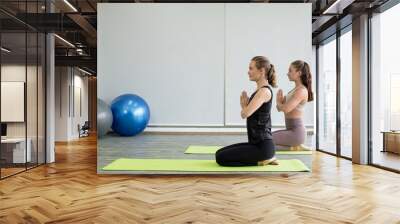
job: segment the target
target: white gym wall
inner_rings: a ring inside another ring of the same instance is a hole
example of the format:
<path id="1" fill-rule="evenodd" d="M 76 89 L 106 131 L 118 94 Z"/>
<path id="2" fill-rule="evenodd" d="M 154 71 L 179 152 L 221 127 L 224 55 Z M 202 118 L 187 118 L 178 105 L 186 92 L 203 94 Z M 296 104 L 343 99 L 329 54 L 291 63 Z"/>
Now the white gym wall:
<path id="1" fill-rule="evenodd" d="M 84 75 L 81 71 L 73 67 L 59 66 L 55 68 L 56 77 L 55 75 L 55 132 L 55 141 L 70 141 L 79 138 L 78 125 L 82 126 L 88 119 L 88 77 Z"/>
<path id="2" fill-rule="evenodd" d="M 293 60 L 300 59 L 312 63 L 311 30 L 311 4 L 271 4 L 255 3 L 233 4 L 215 3 L 195 4 L 175 3 L 171 4 L 143 3 L 130 4 L 118 3 L 100 3 L 98 7 L 98 97 L 109 103 L 120 94 L 135 93 L 144 98 L 150 106 L 151 114 L 149 126 L 180 127 L 220 127 L 245 126 L 245 120 L 241 119 L 239 99 L 242 90 L 246 90 L 249 95 L 255 90 L 255 83 L 248 80 L 247 70 L 250 59 L 257 55 L 267 56 L 275 66 L 278 74 L 278 85 L 287 93 L 294 85 L 288 81 L 286 74 L 289 65 Z M 311 127 L 314 123 L 314 104 L 309 102 L 305 115 L 305 124 Z M 274 126 L 284 126 L 283 114 L 277 112 L 274 103 L 272 121 Z"/>
<path id="3" fill-rule="evenodd" d="M 255 82 L 249 82 L 247 73 L 249 61 L 253 56 L 260 55 L 267 56 L 271 62 L 275 66 L 278 78 L 278 88 L 275 89 L 275 94 L 280 87 L 286 93 L 292 89 L 294 84 L 288 81 L 287 74 L 290 63 L 295 60 L 300 59 L 305 61 L 311 64 L 312 45 L 311 14 L 311 4 L 251 4 L 245 3 L 241 4 L 227 4 L 225 12 L 226 16 L 225 57 L 226 93 L 226 125 L 245 125 L 244 121 L 240 116 L 240 109 L 239 99 L 242 90 L 247 90 L 249 96 L 255 90 Z M 273 126 L 280 126 L 284 125 L 284 118 L 283 113 L 278 112 L 276 108 L 275 97 L 274 99 L 272 113 L 272 122 Z M 309 104 L 306 108 L 304 121 L 307 126 L 313 126 L 313 105 Z"/>

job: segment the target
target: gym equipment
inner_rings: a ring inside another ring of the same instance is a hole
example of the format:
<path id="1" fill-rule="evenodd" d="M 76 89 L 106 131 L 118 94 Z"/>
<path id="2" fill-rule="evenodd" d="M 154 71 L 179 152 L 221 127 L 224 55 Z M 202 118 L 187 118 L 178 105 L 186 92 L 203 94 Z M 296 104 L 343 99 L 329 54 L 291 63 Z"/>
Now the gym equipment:
<path id="1" fill-rule="evenodd" d="M 229 167 L 219 165 L 213 160 L 176 159 L 145 159 L 125 158 L 121 158 L 114 161 L 101 169 L 105 171 L 175 171 L 198 172 L 233 172 L 231 173 L 240 172 L 308 172 L 310 170 L 304 163 L 297 159 L 283 160 L 278 160 L 279 165 L 253 166 Z"/>
<path id="2" fill-rule="evenodd" d="M 88 137 L 89 135 L 90 126 L 89 121 L 85 121 L 85 123 L 81 126 L 82 125 L 78 124 L 78 132 L 79 136 L 78 136 L 79 138 L 84 137 Z"/>
<path id="3" fill-rule="evenodd" d="M 103 100 L 99 99 L 97 101 L 97 134 L 100 138 L 104 136 L 111 128 L 111 126 L 113 122 L 113 118 L 112 113 L 110 108 Z"/>
<path id="4" fill-rule="evenodd" d="M 111 110 L 113 115 L 113 119 L 112 128 L 115 132 L 123 136 L 133 136 L 143 131 L 146 127 L 150 118 L 150 111 L 149 107 L 143 98 L 137 95 L 133 94 L 123 94 L 114 99 L 111 103 Z"/>
<path id="5" fill-rule="evenodd" d="M 187 154 L 215 154 L 218 149 L 222 148 L 222 146 L 206 146 L 194 145 L 190 145 L 186 150 L 184 153 Z M 276 149 L 275 154 L 280 155 L 278 154 L 285 155 L 312 155 L 312 151 L 308 150 L 309 151 L 291 151 L 281 150 L 277 150 Z"/>

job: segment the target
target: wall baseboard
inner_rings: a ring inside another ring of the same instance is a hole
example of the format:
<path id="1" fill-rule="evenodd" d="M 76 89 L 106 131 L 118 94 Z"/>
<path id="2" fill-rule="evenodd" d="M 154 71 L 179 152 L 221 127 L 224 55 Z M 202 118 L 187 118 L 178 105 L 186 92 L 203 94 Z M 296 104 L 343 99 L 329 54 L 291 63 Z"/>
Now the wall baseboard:
<path id="1" fill-rule="evenodd" d="M 168 134 L 183 134 L 181 133 L 190 134 L 216 134 L 214 133 L 223 134 L 246 134 L 247 130 L 246 127 L 211 127 L 213 128 L 207 127 L 147 127 L 144 131 L 143 133 L 147 133 Z M 314 135 L 314 128 L 307 127 L 307 135 Z M 284 127 L 273 127 L 272 130 L 273 131 L 284 129 Z"/>

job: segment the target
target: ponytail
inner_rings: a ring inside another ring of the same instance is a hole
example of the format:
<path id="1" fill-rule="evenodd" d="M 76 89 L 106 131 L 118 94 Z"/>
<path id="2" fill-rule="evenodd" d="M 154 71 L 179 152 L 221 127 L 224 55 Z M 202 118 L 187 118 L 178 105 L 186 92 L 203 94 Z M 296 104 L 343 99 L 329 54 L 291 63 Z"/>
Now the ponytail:
<path id="1" fill-rule="evenodd" d="M 256 56 L 251 59 L 256 63 L 256 68 L 259 69 L 265 68 L 265 77 L 269 84 L 273 87 L 277 87 L 276 71 L 275 70 L 274 65 L 270 63 L 270 62 L 266 57 L 262 56 Z"/>
<path id="2" fill-rule="evenodd" d="M 308 94 L 308 102 L 313 101 L 314 97 L 313 98 L 312 85 L 312 77 L 309 64 L 306 62 L 299 60 L 292 62 L 292 64 L 291 64 L 296 70 L 301 72 L 301 74 L 300 78 L 303 85 L 307 88 Z"/>
<path id="3" fill-rule="evenodd" d="M 275 69 L 273 64 L 270 64 L 270 67 L 267 74 L 266 79 L 267 79 L 269 84 L 273 87 L 277 87 L 276 74 Z"/>

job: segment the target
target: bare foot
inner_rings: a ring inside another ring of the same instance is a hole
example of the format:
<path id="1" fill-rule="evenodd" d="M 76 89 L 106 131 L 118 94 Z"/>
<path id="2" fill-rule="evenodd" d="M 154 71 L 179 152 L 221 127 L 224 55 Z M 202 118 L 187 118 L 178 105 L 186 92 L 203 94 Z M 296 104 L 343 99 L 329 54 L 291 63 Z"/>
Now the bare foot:
<path id="1" fill-rule="evenodd" d="M 279 165 L 278 161 L 277 161 L 276 157 L 272 157 L 271 159 L 259 161 L 258 164 L 258 166 L 273 165 Z"/>

